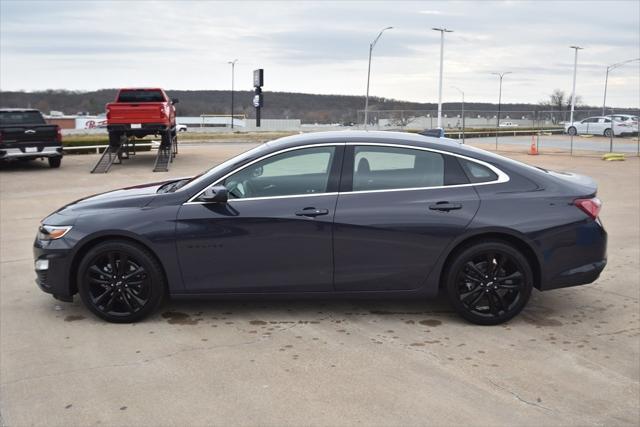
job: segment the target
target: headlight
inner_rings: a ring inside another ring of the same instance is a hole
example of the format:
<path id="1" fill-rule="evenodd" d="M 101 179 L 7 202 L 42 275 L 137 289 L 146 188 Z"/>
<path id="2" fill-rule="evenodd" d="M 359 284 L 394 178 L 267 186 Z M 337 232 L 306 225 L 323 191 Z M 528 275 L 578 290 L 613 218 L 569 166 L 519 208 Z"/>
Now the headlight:
<path id="1" fill-rule="evenodd" d="M 38 231 L 37 236 L 37 240 L 56 240 L 61 238 L 67 234 L 72 228 L 72 226 L 57 226 L 41 225 Z"/>

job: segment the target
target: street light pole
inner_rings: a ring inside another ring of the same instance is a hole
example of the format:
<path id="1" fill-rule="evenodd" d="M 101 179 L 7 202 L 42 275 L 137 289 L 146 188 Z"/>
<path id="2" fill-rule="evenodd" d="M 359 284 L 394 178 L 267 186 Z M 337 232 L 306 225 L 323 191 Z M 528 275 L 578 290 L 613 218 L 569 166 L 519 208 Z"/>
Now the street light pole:
<path id="1" fill-rule="evenodd" d="M 386 27 L 380 31 L 375 39 L 370 43 L 369 50 L 368 69 L 367 78 L 366 95 L 365 100 L 364 123 L 365 130 L 368 124 L 368 102 L 369 96 L 370 78 L 371 66 L 372 52 L 374 47 L 382 35 L 383 32 L 387 30 L 394 28 L 392 27 Z"/>
<path id="2" fill-rule="evenodd" d="M 573 124 L 573 119 L 575 103 L 575 92 L 576 82 L 577 66 L 578 50 L 582 50 L 584 48 L 577 46 L 571 46 L 569 47 L 575 50 L 574 60 L 573 83 L 571 98 L 570 123 Z"/>
<path id="3" fill-rule="evenodd" d="M 465 104 L 464 91 L 463 91 L 457 87 L 453 86 L 453 88 L 457 90 L 461 93 L 462 97 L 462 106 L 461 110 L 462 118 L 462 142 L 464 145 L 465 141 L 465 113 L 464 106 Z"/>
<path id="4" fill-rule="evenodd" d="M 608 79 L 609 72 L 625 64 L 636 61 L 640 61 L 640 58 L 635 58 L 628 60 L 624 61 L 614 64 L 607 66 L 606 70 L 604 90 L 603 106 L 602 113 L 603 117 L 605 115 L 607 91 Z"/>
<path id="5" fill-rule="evenodd" d="M 444 28 L 432 28 L 432 30 L 441 32 L 440 55 L 440 66 L 439 81 L 438 104 L 438 108 L 437 127 L 441 129 L 442 127 L 442 97 L 443 75 L 443 60 L 444 38 L 444 32 L 452 32 L 454 31 Z"/>
<path id="6" fill-rule="evenodd" d="M 491 74 L 499 76 L 499 95 L 498 110 L 497 114 L 496 135 L 496 151 L 498 148 L 498 136 L 500 120 L 501 106 L 501 99 L 502 85 L 503 77 L 508 74 L 510 74 L 513 72 L 505 72 L 501 73 L 495 72 L 493 73 L 491 73 Z"/>
<path id="7" fill-rule="evenodd" d="M 234 129 L 234 78 L 235 64 L 237 63 L 238 59 L 234 59 L 233 61 L 227 61 L 229 62 L 227 63 L 231 65 L 232 73 L 231 71 L 232 76 L 231 83 L 232 83 L 231 92 L 231 129 Z"/>

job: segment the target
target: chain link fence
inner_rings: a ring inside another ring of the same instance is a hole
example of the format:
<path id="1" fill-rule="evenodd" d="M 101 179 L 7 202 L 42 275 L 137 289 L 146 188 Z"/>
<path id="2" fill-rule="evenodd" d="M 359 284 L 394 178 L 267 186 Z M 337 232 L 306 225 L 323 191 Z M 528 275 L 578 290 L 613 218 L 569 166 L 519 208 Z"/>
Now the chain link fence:
<path id="1" fill-rule="evenodd" d="M 580 154 L 594 154 L 611 152 L 640 156 L 640 144 L 637 131 L 637 118 L 635 128 L 625 129 L 626 134 L 605 136 L 605 132 L 611 125 L 600 124 L 581 128 L 575 136 L 566 134 L 566 128 L 570 122 L 570 111 L 564 110 L 495 111 L 457 110 L 449 110 L 442 111 L 442 127 L 445 132 L 445 136 L 490 149 L 508 151 L 533 151 L 532 143 L 538 152 Z M 368 123 L 366 128 L 372 130 L 393 130 L 417 132 L 438 127 L 437 110 L 374 110 L 368 112 Z M 592 117 L 602 116 L 602 109 L 580 109 L 574 111 L 573 123 Z M 364 128 L 364 110 L 359 110 L 357 115 L 360 128 Z M 625 110 L 623 114 L 638 115 L 639 111 Z M 616 114 L 621 112 L 608 110 L 606 114 Z"/>

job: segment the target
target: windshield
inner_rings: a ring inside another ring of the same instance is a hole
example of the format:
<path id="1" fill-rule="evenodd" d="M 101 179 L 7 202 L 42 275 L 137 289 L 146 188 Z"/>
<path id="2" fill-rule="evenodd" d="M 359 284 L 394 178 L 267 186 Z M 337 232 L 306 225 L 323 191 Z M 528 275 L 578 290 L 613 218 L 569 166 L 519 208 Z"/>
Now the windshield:
<path id="1" fill-rule="evenodd" d="M 159 102 L 164 102 L 165 100 L 163 95 L 160 90 L 153 90 L 138 89 L 134 90 L 121 90 L 116 102 L 129 103 Z"/>
<path id="2" fill-rule="evenodd" d="M 46 124 L 40 112 L 36 111 L 0 111 L 0 125 L 19 125 L 42 124 Z"/>
<path id="3" fill-rule="evenodd" d="M 180 190 L 193 188 L 197 186 L 202 182 L 213 176 L 226 168 L 231 168 L 235 165 L 241 164 L 248 158 L 252 157 L 255 153 L 260 151 L 264 147 L 264 143 L 255 147 L 220 164 L 215 166 L 208 170 L 198 175 L 197 175 L 181 184 L 179 188 Z M 174 191 L 178 189 L 177 187 Z"/>

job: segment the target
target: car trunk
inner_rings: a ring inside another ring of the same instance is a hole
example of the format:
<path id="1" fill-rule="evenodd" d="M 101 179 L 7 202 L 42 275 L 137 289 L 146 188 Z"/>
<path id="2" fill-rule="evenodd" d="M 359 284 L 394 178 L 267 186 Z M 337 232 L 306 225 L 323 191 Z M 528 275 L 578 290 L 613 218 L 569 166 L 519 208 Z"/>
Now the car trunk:
<path id="1" fill-rule="evenodd" d="M 164 107 L 163 103 L 159 102 L 147 103 L 116 103 L 108 104 L 108 119 L 109 123 L 152 123 L 161 122 L 164 118 L 161 113 Z"/>
<path id="2" fill-rule="evenodd" d="M 35 124 L 33 125 L 29 125 L 3 126 L 0 130 L 2 143 L 20 143 L 47 142 L 56 141 L 58 136 L 57 135 L 58 130 L 56 125 L 41 125 Z"/>

